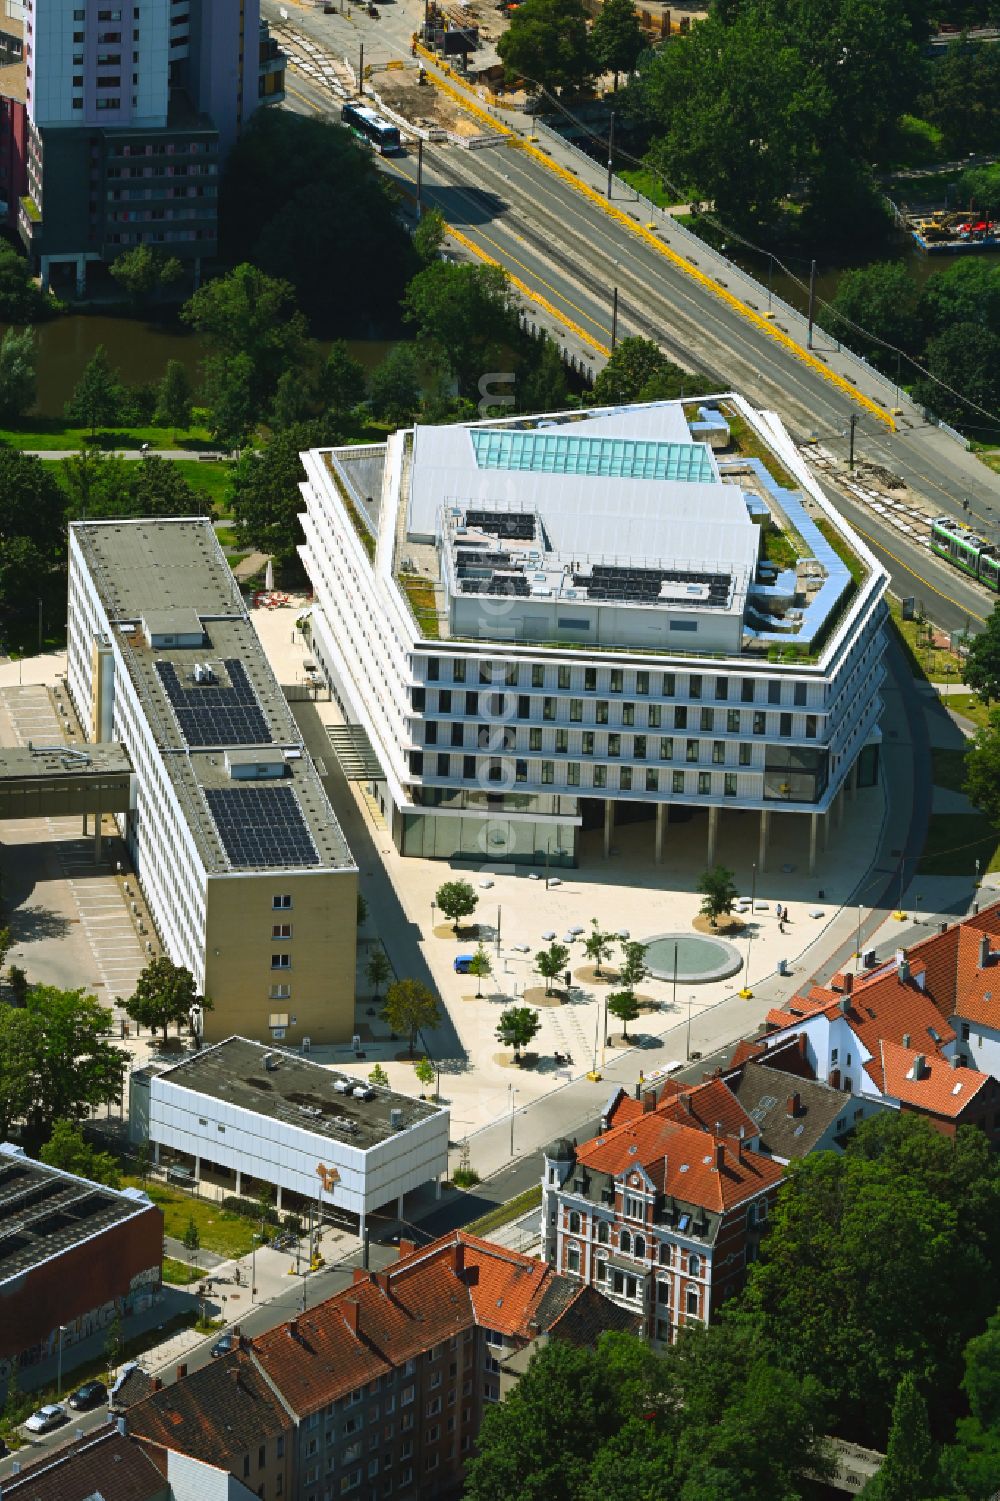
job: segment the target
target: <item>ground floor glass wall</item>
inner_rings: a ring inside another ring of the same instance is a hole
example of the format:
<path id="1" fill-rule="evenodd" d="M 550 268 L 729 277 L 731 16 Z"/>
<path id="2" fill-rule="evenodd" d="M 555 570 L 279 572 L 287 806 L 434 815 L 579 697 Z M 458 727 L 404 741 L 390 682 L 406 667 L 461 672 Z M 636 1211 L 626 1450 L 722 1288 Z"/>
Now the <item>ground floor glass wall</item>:
<path id="1" fill-rule="evenodd" d="M 545 866 L 546 858 L 551 869 L 575 865 L 577 828 L 570 824 L 514 820 L 502 817 L 444 817 L 406 812 L 403 816 L 401 853 L 406 856 L 445 859 L 461 859 Z"/>

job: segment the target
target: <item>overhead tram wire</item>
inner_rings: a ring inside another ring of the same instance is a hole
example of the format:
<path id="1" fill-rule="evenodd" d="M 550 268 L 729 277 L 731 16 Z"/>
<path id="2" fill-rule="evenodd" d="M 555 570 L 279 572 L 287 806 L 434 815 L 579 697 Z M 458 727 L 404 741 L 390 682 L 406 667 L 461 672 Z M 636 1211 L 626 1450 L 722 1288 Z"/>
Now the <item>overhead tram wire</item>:
<path id="1" fill-rule="evenodd" d="M 932 373 L 909 353 L 840 313 L 824 298 L 816 297 L 815 302 L 845 326 L 862 335 L 871 342 L 904 359 L 911 368 L 972 410 L 987 418 L 993 428 L 1000 424 L 1000 413 L 992 412 Z M 807 283 L 792 271 L 782 258 L 749 239 L 739 231 L 728 225 L 713 212 L 702 212 L 699 216 L 728 238 L 757 254 L 770 256 L 783 273 L 805 294 L 809 291 Z M 602 136 L 589 127 L 545 88 L 523 74 L 525 81 L 531 84 L 568 120 L 595 145 L 610 153 L 612 144 L 611 136 Z M 684 196 L 682 190 L 657 166 L 652 171 L 680 202 Z M 615 145 L 616 154 L 638 167 L 650 170 L 647 163 L 619 145 Z M 802 264 L 812 264 L 805 257 Z"/>

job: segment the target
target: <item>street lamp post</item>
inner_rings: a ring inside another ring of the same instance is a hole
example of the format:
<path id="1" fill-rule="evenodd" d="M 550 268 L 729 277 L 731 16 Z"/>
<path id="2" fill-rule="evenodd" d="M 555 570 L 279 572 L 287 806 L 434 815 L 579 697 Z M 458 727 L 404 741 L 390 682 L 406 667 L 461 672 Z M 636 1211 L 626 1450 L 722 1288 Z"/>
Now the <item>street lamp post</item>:
<path id="1" fill-rule="evenodd" d="M 513 1160 L 514 1154 L 514 1102 L 517 1091 L 513 1085 L 509 1083 L 508 1088 L 510 1099 L 510 1155 Z"/>
<path id="2" fill-rule="evenodd" d="M 686 1059 L 690 1062 L 691 1050 L 690 1048 L 691 1038 L 692 1006 L 693 1006 L 694 995 L 689 993 L 686 1045 Z"/>
<path id="3" fill-rule="evenodd" d="M 257 1293 L 255 1268 L 257 1243 L 262 1240 L 262 1235 L 253 1232 L 252 1239 L 252 1262 L 251 1285 L 251 1303 L 255 1297 Z"/>
<path id="4" fill-rule="evenodd" d="M 61 1399 L 62 1383 L 62 1365 L 63 1343 L 63 1336 L 66 1331 L 66 1326 L 59 1324 L 59 1331 L 57 1369 L 57 1400 Z"/>
<path id="5" fill-rule="evenodd" d="M 431 930 L 433 935 L 435 921 L 436 903 L 432 900 L 430 905 L 431 909 Z"/>

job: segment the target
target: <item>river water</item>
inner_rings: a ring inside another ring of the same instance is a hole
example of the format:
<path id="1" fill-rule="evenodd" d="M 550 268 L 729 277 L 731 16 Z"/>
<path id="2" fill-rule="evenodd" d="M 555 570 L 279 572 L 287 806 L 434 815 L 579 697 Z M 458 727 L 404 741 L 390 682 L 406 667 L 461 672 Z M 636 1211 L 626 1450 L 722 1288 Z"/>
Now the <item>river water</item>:
<path id="1" fill-rule="evenodd" d="M 183 362 L 196 384 L 200 377 L 199 367 L 206 350 L 200 337 L 175 325 L 148 324 L 134 318 L 73 314 L 36 325 L 38 386 L 37 413 L 45 417 L 60 417 L 82 370 L 98 346 L 104 344 L 112 364 L 127 384 L 154 383 L 162 377 L 169 359 Z M 393 346 L 390 341 L 347 341 L 352 354 L 369 370 L 379 363 Z M 7 326 L 0 324 L 0 336 Z"/>

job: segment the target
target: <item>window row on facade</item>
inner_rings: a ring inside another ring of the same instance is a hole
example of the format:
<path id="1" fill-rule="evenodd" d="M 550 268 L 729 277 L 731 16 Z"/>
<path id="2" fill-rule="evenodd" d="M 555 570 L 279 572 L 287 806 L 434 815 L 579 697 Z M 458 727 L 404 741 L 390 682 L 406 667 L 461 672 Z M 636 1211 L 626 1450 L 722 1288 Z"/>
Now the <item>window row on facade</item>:
<path id="1" fill-rule="evenodd" d="M 432 713 L 453 720 L 458 716 L 468 720 L 486 717 L 495 722 L 528 721 L 650 729 L 696 730 L 707 733 L 801 736 L 817 738 L 820 716 L 814 713 L 796 714 L 790 711 L 769 713 L 765 710 L 716 709 L 712 706 L 641 704 L 600 699 L 592 700 L 554 695 L 541 697 L 471 690 L 459 693 L 446 689 L 440 690 L 428 701 L 424 688 L 417 686 L 411 689 L 411 705 L 415 714 Z"/>
<path id="2" fill-rule="evenodd" d="M 413 674 L 427 682 L 474 683 L 492 687 L 548 689 L 594 693 L 625 694 L 645 697 L 701 701 L 784 704 L 806 708 L 810 701 L 809 687 L 818 687 L 805 681 L 788 681 L 778 678 L 718 675 L 557 663 L 504 662 L 485 657 L 470 661 L 462 656 L 427 658 L 424 672 Z"/>

